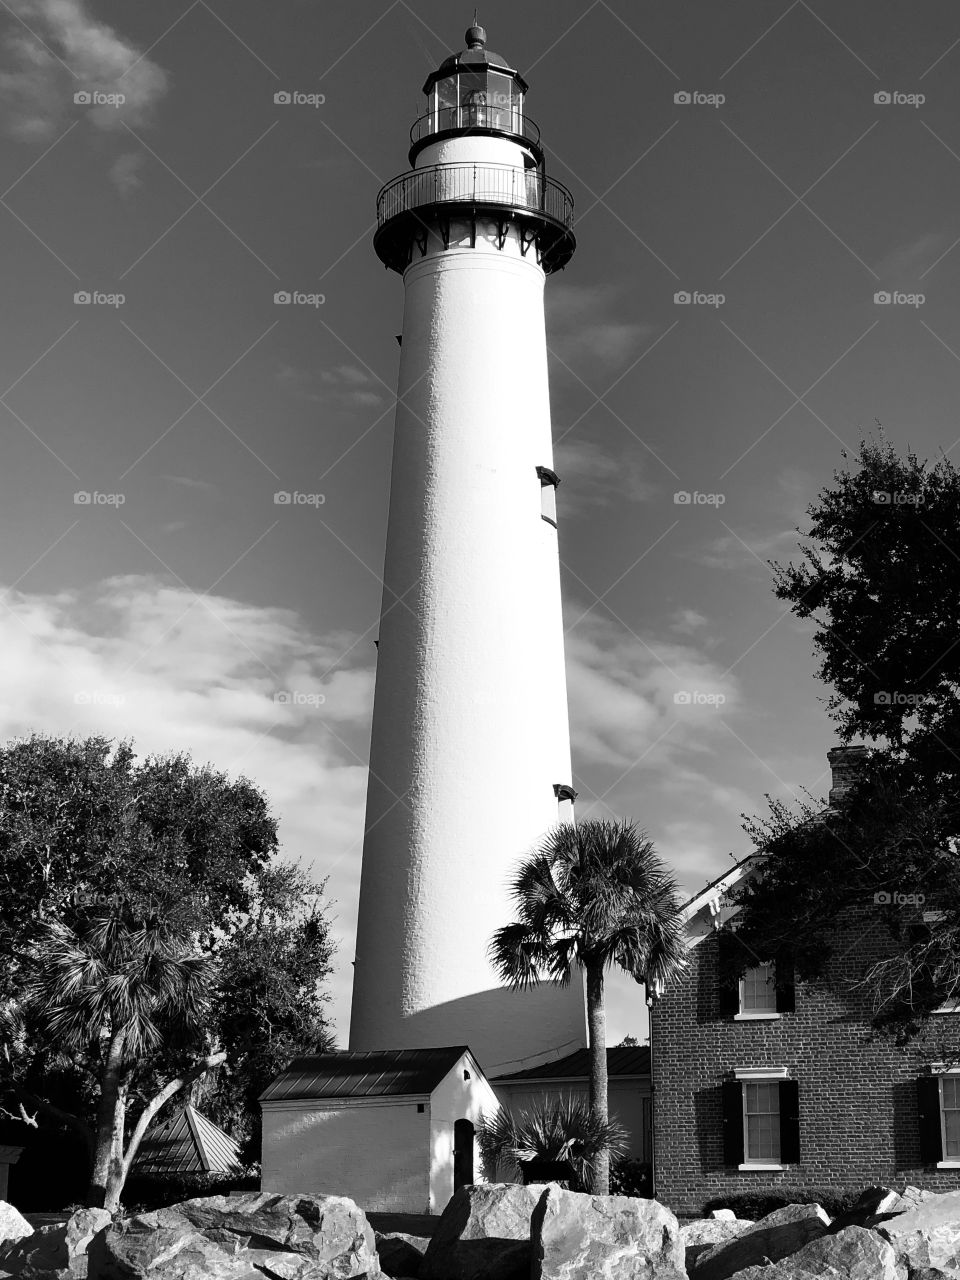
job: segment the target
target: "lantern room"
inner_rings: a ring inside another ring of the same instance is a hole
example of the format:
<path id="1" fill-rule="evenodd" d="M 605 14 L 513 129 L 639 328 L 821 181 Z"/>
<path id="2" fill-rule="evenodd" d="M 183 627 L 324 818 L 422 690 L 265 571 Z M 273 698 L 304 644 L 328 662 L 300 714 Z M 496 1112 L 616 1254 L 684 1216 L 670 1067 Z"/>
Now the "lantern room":
<path id="1" fill-rule="evenodd" d="M 465 34 L 467 49 L 446 59 L 440 67 L 428 77 L 423 89 L 427 97 L 427 112 L 416 121 L 411 131 L 410 164 L 422 148 L 446 136 L 465 133 L 508 136 L 520 140 L 533 151 L 538 165 L 542 160 L 538 128 L 524 115 L 524 98 L 528 87 L 524 79 L 499 56 L 486 48 L 486 31 L 475 23 Z"/>

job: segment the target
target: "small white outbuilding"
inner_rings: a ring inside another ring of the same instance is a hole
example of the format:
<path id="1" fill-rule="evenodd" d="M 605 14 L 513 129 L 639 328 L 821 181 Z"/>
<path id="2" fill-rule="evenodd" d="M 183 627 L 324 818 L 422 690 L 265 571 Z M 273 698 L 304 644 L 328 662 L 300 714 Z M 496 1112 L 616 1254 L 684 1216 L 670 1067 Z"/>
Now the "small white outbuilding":
<path id="1" fill-rule="evenodd" d="M 259 1099 L 262 1111 L 262 1190 L 284 1194 L 308 1192 L 347 1195 L 367 1211 L 440 1214 L 457 1187 L 485 1180 L 474 1131 L 483 1114 L 494 1114 L 500 1104 L 470 1049 L 463 1045 L 426 1049 L 338 1052 L 296 1059 L 271 1083 Z"/>

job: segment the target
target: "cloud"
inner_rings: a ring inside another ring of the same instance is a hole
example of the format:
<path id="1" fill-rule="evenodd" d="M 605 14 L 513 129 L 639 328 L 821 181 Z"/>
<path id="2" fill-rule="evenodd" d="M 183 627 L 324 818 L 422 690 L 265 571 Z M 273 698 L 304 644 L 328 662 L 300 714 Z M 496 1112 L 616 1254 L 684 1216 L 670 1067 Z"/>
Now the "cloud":
<path id="1" fill-rule="evenodd" d="M 639 502 L 647 500 L 657 491 L 644 477 L 642 464 L 638 458 L 627 455 L 616 456 L 606 453 L 593 441 L 576 440 L 568 437 L 555 446 L 554 465 L 562 481 L 562 486 L 558 499 L 564 514 L 580 512 L 591 507 L 607 504 L 613 497 Z"/>
<path id="2" fill-rule="evenodd" d="M 735 678 L 689 643 L 636 636 L 598 613 L 583 614 L 581 606 L 568 605 L 566 642 L 568 691 L 575 761 L 591 766 L 608 766 L 619 771 L 630 770 L 656 748 L 658 766 L 681 750 L 704 750 L 707 737 L 723 732 L 720 720 L 737 709 L 739 688 Z"/>
<path id="3" fill-rule="evenodd" d="M 614 286 L 581 286 L 558 281 L 551 284 L 546 294 L 546 306 L 548 349 L 575 373 L 589 382 L 597 374 L 621 369 L 640 356 L 657 330 L 653 324 L 628 320 L 619 314 L 625 305 L 621 290 Z"/>
<path id="4" fill-rule="evenodd" d="M 265 791 L 278 818 L 284 855 L 308 865 L 318 877 L 330 872 L 330 896 L 339 900 L 337 931 L 342 940 L 332 989 L 339 1034 L 344 1034 L 348 1012 L 367 767 L 362 752 L 372 704 L 373 669 L 352 665 L 354 635 L 345 632 L 313 636 L 291 610 L 255 606 L 224 596 L 209 596 L 199 603 L 189 591 L 144 575 L 109 578 L 94 587 L 45 595 L 11 591 L 0 614 L 0 644 L 6 658 L 0 670 L 0 731 L 4 740 L 31 732 L 132 737 L 139 755 L 189 749 L 197 763 L 209 763 L 233 776 L 245 774 Z"/>
<path id="5" fill-rule="evenodd" d="M 139 176 L 145 161 L 143 153 L 125 152 L 118 157 L 110 168 L 108 176 L 122 198 L 126 198 L 143 187 L 143 179 Z"/>
<path id="6" fill-rule="evenodd" d="M 285 364 L 278 370 L 276 378 L 281 390 L 292 397 L 343 409 L 378 407 L 385 403 L 384 386 L 364 369 L 354 365 L 345 364 L 315 373 Z"/>
<path id="7" fill-rule="evenodd" d="M 918 284 L 920 274 L 938 260 L 953 238 L 945 233 L 929 231 L 891 250 L 876 266 L 876 271 L 882 282 L 882 288 L 907 289 Z"/>
<path id="8" fill-rule="evenodd" d="M 51 140 L 64 126 L 68 117 L 79 111 L 98 130 L 118 129 L 122 121 L 132 126 L 146 123 L 153 107 L 167 90 L 167 73 L 109 26 L 92 19 L 83 0 L 10 0 L 6 7 L 17 21 L 3 40 L 3 63 L 0 67 L 0 101 L 5 109 L 7 131 L 16 138 L 27 142 Z M 75 105 L 74 94 L 82 91 L 124 96 L 120 105 Z"/>

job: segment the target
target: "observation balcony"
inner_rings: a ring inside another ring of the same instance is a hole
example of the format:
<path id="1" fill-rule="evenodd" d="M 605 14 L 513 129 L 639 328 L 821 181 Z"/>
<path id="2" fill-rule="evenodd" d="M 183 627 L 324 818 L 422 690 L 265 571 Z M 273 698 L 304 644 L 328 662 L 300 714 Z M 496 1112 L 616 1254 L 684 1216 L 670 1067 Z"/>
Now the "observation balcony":
<path id="1" fill-rule="evenodd" d="M 576 242 L 573 230 L 573 197 L 564 185 L 545 176 L 541 169 L 482 163 L 454 163 L 414 169 L 393 179 L 380 190 L 377 202 L 377 231 L 374 238 L 375 251 L 387 267 L 402 273 L 411 260 L 413 247 L 418 244 L 425 253 L 428 230 L 437 228 L 448 244 L 450 220 L 464 218 L 472 223 L 475 243 L 477 219 L 496 222 L 501 249 L 511 222 L 519 225 L 523 253 L 536 244 L 543 270 L 549 274 L 564 267 L 574 252 Z"/>

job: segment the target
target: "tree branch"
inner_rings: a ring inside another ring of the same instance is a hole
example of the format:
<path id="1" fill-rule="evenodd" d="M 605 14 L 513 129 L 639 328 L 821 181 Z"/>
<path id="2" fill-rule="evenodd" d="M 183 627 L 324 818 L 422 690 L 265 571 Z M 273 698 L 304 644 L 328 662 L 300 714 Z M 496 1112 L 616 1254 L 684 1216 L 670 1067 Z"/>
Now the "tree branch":
<path id="1" fill-rule="evenodd" d="M 34 1107 L 48 1115 L 63 1122 L 75 1130 L 83 1137 L 88 1149 L 92 1148 L 93 1140 L 93 1133 L 89 1125 L 79 1117 L 51 1103 L 27 1090 L 16 1089 L 22 1095 L 23 1101 L 18 1102 L 20 1117 L 28 1124 L 33 1124 L 36 1128 L 36 1119 L 30 1120 L 25 1113 L 24 1102 L 28 1102 Z"/>
<path id="2" fill-rule="evenodd" d="M 130 1137 L 124 1157 L 124 1165 L 129 1169 L 149 1126 L 161 1107 L 181 1089 L 197 1080 L 212 1068 L 225 1062 L 227 1058 L 227 1051 L 222 1051 L 208 1056 L 188 1071 L 167 1083 L 145 1106 Z"/>

